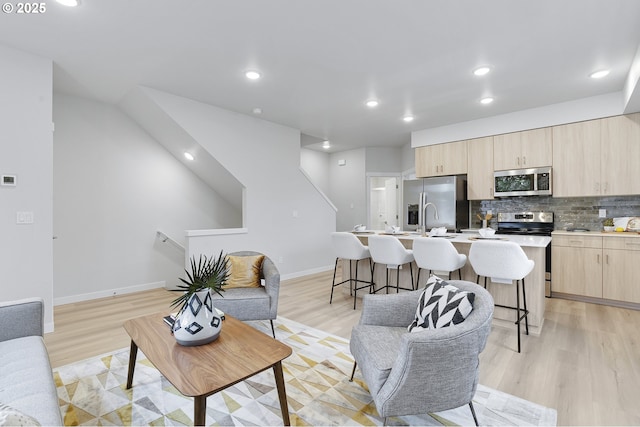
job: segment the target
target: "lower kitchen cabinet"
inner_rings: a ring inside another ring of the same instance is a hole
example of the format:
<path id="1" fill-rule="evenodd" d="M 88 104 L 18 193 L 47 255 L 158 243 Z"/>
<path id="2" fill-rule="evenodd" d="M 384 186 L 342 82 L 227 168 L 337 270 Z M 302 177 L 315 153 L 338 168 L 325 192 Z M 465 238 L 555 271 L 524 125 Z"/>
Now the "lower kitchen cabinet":
<path id="1" fill-rule="evenodd" d="M 634 237 L 625 237 L 618 235 L 609 236 L 598 233 L 587 235 L 553 232 L 552 237 L 552 286 L 553 292 L 571 295 L 630 303 L 640 304 L 640 284 L 637 277 L 638 267 L 640 263 L 640 236 Z"/>
<path id="2" fill-rule="evenodd" d="M 602 237 L 577 235 L 573 236 L 558 236 L 552 235 L 552 288 L 554 292 L 598 298 L 603 298 L 602 241 Z"/>
<path id="3" fill-rule="evenodd" d="M 608 299 L 636 303 L 640 303 L 640 282 L 638 279 L 638 266 L 640 266 L 640 238 L 603 238 L 603 277 L 607 278 L 603 286 L 603 298 Z"/>

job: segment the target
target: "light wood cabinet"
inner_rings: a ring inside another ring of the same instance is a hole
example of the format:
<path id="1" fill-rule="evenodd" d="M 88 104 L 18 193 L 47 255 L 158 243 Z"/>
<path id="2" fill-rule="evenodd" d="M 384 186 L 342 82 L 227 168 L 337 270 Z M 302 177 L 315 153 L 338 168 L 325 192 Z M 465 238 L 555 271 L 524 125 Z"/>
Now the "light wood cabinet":
<path id="1" fill-rule="evenodd" d="M 640 168 L 637 163 L 640 158 L 640 113 L 623 116 L 618 116 L 553 127 L 553 195 L 557 197 L 620 195 L 640 194 Z"/>
<path id="2" fill-rule="evenodd" d="M 601 119 L 552 127 L 553 141 L 553 165 L 552 169 L 553 177 L 553 196 L 558 197 L 585 196 L 595 196 L 600 195 L 601 165 Z"/>
<path id="3" fill-rule="evenodd" d="M 637 279 L 637 267 L 640 263 L 640 237 L 602 236 L 566 235 L 552 235 L 552 291 L 568 294 L 629 303 L 640 303 L 640 284 Z"/>
<path id="4" fill-rule="evenodd" d="M 636 303 L 640 303 L 640 284 L 637 273 L 640 262 L 640 238 L 609 238 L 605 237 L 603 240 L 603 298 L 620 301 Z"/>
<path id="5" fill-rule="evenodd" d="M 416 148 L 415 156 L 416 168 L 416 177 L 422 178 L 425 177 L 455 175 L 467 173 L 467 140 L 421 147 Z"/>
<path id="6" fill-rule="evenodd" d="M 640 113 L 602 119 L 601 145 L 602 161 L 601 165 L 602 195 L 615 195 L 636 194 L 640 193 L 640 168 L 639 164 L 640 154 Z"/>
<path id="7" fill-rule="evenodd" d="M 602 237 L 576 235 L 578 236 L 552 236 L 552 290 L 555 292 L 599 298 L 603 296 Z"/>
<path id="8" fill-rule="evenodd" d="M 494 136 L 494 170 L 504 170 L 552 166 L 552 135 L 551 128 L 536 129 L 499 135 Z"/>
<path id="9" fill-rule="evenodd" d="M 489 200 L 494 198 L 493 163 L 493 136 L 468 140 L 467 144 L 468 158 L 467 174 L 468 182 L 468 200 Z"/>

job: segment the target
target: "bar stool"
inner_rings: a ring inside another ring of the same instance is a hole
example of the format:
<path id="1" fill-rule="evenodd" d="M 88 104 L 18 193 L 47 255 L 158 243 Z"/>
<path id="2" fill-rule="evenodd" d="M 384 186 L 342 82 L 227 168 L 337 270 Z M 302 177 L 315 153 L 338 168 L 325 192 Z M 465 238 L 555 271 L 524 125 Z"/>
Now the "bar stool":
<path id="1" fill-rule="evenodd" d="M 386 276 L 386 282 L 385 286 L 373 291 L 376 292 L 386 287 L 387 294 L 389 291 L 389 268 L 396 268 L 397 272 L 396 276 L 396 292 L 398 293 L 399 289 L 408 290 L 414 290 L 414 285 L 412 263 L 414 260 L 413 251 L 405 248 L 402 244 L 396 237 L 389 235 L 373 235 L 368 237 L 368 243 L 373 263 L 372 274 L 372 287 L 373 285 L 373 274 L 377 263 L 387 265 Z M 399 275 L 400 267 L 405 264 L 409 264 L 411 276 L 411 289 L 399 287 Z"/>
<path id="2" fill-rule="evenodd" d="M 535 264 L 533 260 L 528 259 L 523 249 L 517 243 L 500 241 L 477 241 L 472 243 L 469 254 L 469 260 L 477 276 L 478 285 L 480 276 L 484 276 L 484 285 L 486 289 L 486 280 L 489 276 L 492 282 L 498 283 L 511 284 L 516 281 L 516 307 L 494 304 L 499 307 L 514 309 L 518 312 L 516 321 L 518 334 L 518 354 L 521 350 L 520 335 L 520 320 L 525 319 L 526 334 L 528 335 L 528 312 L 526 301 L 525 283 L 524 279 L 533 269 Z M 519 284 L 521 283 L 524 308 L 521 316 Z"/>
<path id="3" fill-rule="evenodd" d="M 441 271 L 448 272 L 449 280 L 451 277 L 451 272 L 458 270 L 460 280 L 462 280 L 461 269 L 466 263 L 467 259 L 466 255 L 457 253 L 458 252 L 452 243 L 444 238 L 428 237 L 419 237 L 413 240 L 413 253 L 418 269 L 416 284 L 419 288 L 419 281 L 420 273 L 422 269 L 428 270 L 430 275 L 434 271 Z"/>
<path id="4" fill-rule="evenodd" d="M 333 249 L 336 255 L 330 301 L 332 304 L 333 292 L 335 287 L 347 282 L 350 284 L 350 295 L 354 295 L 354 311 L 356 307 L 357 295 L 357 290 L 369 287 L 370 293 L 373 288 L 373 265 L 368 247 L 362 244 L 358 238 L 353 234 L 349 232 L 333 232 L 331 235 Z M 335 283 L 336 277 L 338 259 L 349 260 L 349 279 L 343 281 L 339 283 Z M 371 274 L 371 281 L 367 281 L 358 279 L 358 262 L 365 259 L 369 259 Z M 352 271 L 352 261 L 355 261 L 356 266 L 355 279 Z M 358 283 L 366 283 L 366 286 L 358 287 Z"/>

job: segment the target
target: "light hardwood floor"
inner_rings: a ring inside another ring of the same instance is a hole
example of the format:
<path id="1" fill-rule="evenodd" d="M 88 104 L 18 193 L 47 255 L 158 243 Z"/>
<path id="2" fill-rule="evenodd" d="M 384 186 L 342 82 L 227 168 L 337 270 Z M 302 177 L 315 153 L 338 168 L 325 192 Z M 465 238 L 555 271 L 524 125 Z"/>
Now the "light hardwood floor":
<path id="1" fill-rule="evenodd" d="M 558 410 L 558 425 L 640 425 L 640 312 L 553 298 L 547 299 L 546 320 L 540 337 L 523 336 L 522 353 L 517 354 L 515 328 L 493 328 L 487 346 L 481 355 L 480 382 L 485 385 Z M 55 307 L 55 332 L 46 335 L 45 340 L 54 367 L 126 347 L 131 341 L 121 325 L 125 319 L 169 309 L 169 303 L 177 294 L 161 289 Z M 353 310 L 353 298 L 346 292 L 336 287 L 333 304 L 329 304 L 332 271 L 283 281 L 280 294 L 279 315 L 349 339 L 351 328 L 359 319 L 360 309 Z"/>

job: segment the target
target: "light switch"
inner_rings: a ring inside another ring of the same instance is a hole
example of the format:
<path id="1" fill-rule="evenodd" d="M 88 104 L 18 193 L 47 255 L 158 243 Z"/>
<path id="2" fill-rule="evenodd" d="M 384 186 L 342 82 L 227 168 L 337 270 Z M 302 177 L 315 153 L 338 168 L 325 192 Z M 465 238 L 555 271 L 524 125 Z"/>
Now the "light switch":
<path id="1" fill-rule="evenodd" d="M 16 223 L 19 224 L 32 224 L 34 221 L 34 213 L 30 211 L 18 211 L 17 214 L 16 219 Z"/>
<path id="2" fill-rule="evenodd" d="M 599 209 L 599 218 L 606 218 L 607 212 L 606 214 L 606 209 Z"/>

